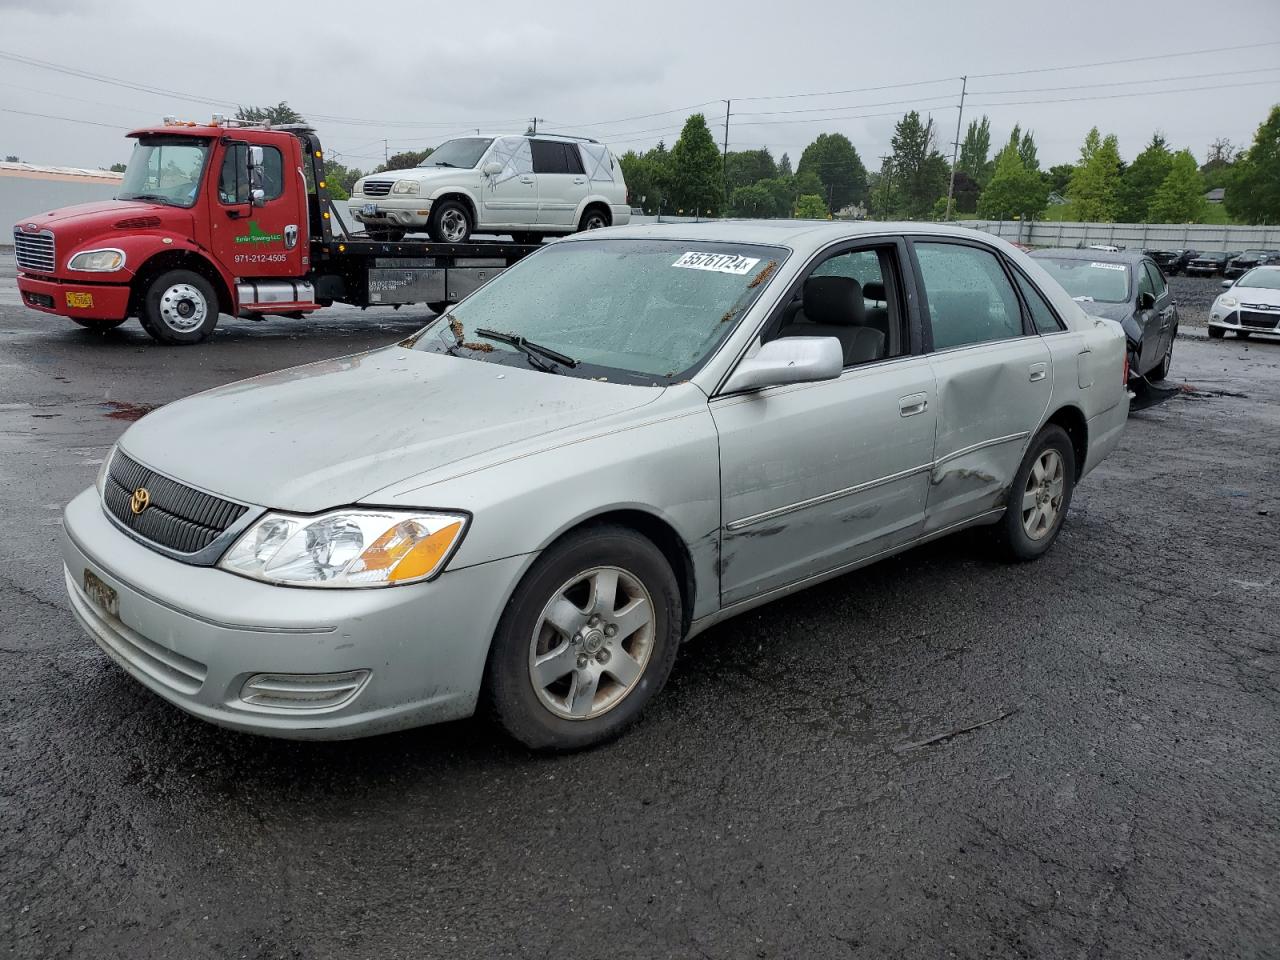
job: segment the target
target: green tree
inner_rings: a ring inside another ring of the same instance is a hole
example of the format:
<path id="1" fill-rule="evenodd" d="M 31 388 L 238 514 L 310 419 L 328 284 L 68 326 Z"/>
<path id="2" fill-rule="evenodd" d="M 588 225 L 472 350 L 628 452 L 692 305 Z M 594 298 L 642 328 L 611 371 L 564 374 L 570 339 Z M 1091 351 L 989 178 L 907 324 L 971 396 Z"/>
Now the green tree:
<path id="1" fill-rule="evenodd" d="M 759 181 L 753 184 L 737 187 L 731 194 L 729 212 L 731 216 L 757 218 L 767 218 L 775 215 L 775 204 L 773 196 L 766 185 L 767 181 Z"/>
<path id="2" fill-rule="evenodd" d="M 125 172 L 127 168 L 126 164 L 119 162 L 117 162 L 110 165 L 109 170 L 113 172 Z"/>
<path id="3" fill-rule="evenodd" d="M 961 146 L 957 166 L 957 175 L 964 173 L 981 188 L 985 186 L 993 173 L 994 165 L 989 158 L 991 139 L 989 118 L 984 114 L 981 119 L 971 121 Z"/>
<path id="4" fill-rule="evenodd" d="M 778 175 L 781 177 L 791 177 L 794 173 L 791 161 L 788 154 L 784 152 L 778 162 Z"/>
<path id="5" fill-rule="evenodd" d="M 821 182 L 820 195 L 826 199 L 831 210 L 839 210 L 850 204 L 866 200 L 867 178 L 866 170 L 857 151 L 847 137 L 838 133 L 831 134 L 823 133 L 807 146 L 802 155 L 797 168 L 797 175 L 813 172 Z"/>
<path id="6" fill-rule="evenodd" d="M 5 162 L 13 163 L 17 163 L 22 162 L 17 155 L 5 155 Z"/>
<path id="7" fill-rule="evenodd" d="M 237 108 L 236 119 L 252 122 L 268 122 L 273 125 L 305 123 L 303 116 L 288 105 L 286 101 L 281 101 L 277 105 L 264 107 L 250 106 L 241 106 Z"/>
<path id="8" fill-rule="evenodd" d="M 1028 130 L 1022 134 L 1018 142 L 1018 151 L 1024 167 L 1029 171 L 1039 173 L 1039 163 L 1033 131 Z"/>
<path id="9" fill-rule="evenodd" d="M 1271 109 L 1268 117 L 1258 128 L 1252 144 L 1238 162 L 1228 183 L 1224 202 L 1229 213 L 1234 217 L 1248 223 L 1280 223 L 1280 104 Z"/>
<path id="10" fill-rule="evenodd" d="M 1151 222 L 1164 223 L 1178 223 L 1197 222 L 1203 218 L 1207 204 L 1204 198 L 1203 180 L 1194 156 L 1185 148 L 1172 156 L 1169 173 L 1155 192 L 1149 206 L 1149 218 Z"/>
<path id="11" fill-rule="evenodd" d="M 426 148 L 419 151 L 404 151 L 391 155 L 385 163 L 375 168 L 373 172 L 377 173 L 398 170 L 409 169 L 418 166 L 433 152 L 433 148 Z"/>
<path id="12" fill-rule="evenodd" d="M 793 217 L 801 219 L 826 219 L 828 215 L 828 210 L 820 195 L 812 194 L 806 194 L 798 197 L 793 212 Z"/>
<path id="13" fill-rule="evenodd" d="M 754 184 L 762 180 L 772 179 L 779 175 L 777 167 L 769 150 L 763 147 L 757 150 L 737 151 L 729 151 L 725 158 L 725 179 L 730 194 L 740 187 Z"/>
<path id="14" fill-rule="evenodd" d="M 1063 195 L 1068 189 L 1071 176 L 1075 168 L 1073 164 L 1058 164 L 1051 167 L 1041 175 L 1045 182 L 1047 192 L 1056 192 Z"/>
<path id="15" fill-rule="evenodd" d="M 980 196 L 977 207 L 978 216 L 989 219 L 1037 218 L 1044 212 L 1047 193 L 1043 180 L 1037 172 L 1028 168 L 1021 149 L 1022 139 L 1015 134 L 997 156 L 995 169 L 990 182 Z"/>
<path id="16" fill-rule="evenodd" d="M 954 202 L 953 213 L 970 214 L 976 212 L 977 206 L 982 189 L 982 185 L 966 171 L 957 169 L 955 177 L 954 190 Z M 946 199 L 942 197 L 943 203 L 944 217 L 945 215 Z"/>
<path id="17" fill-rule="evenodd" d="M 896 198 L 896 215 L 914 219 L 924 218 L 930 215 L 938 197 L 945 195 L 949 176 L 948 163 L 936 149 L 936 131 L 931 117 L 927 122 L 922 122 L 918 111 L 910 111 L 898 123 L 891 139 L 893 179 Z"/>
<path id="18" fill-rule="evenodd" d="M 723 205 L 723 184 L 720 153 L 710 132 L 704 114 L 691 115 L 684 125 L 679 139 L 670 152 L 670 187 L 672 204 L 690 214 L 714 215 Z"/>
<path id="19" fill-rule="evenodd" d="M 1155 194 L 1171 170 L 1173 157 L 1162 134 L 1157 131 L 1150 142 L 1125 171 L 1116 189 L 1116 218 L 1123 222 L 1168 222 L 1148 219 L 1148 212 Z"/>
<path id="20" fill-rule="evenodd" d="M 1078 220 L 1092 222 L 1113 222 L 1116 215 L 1116 194 L 1120 179 L 1121 164 L 1116 137 L 1110 134 L 1103 138 L 1097 128 L 1093 126 L 1082 145 L 1080 162 L 1073 171 L 1068 190 L 1073 214 Z"/>

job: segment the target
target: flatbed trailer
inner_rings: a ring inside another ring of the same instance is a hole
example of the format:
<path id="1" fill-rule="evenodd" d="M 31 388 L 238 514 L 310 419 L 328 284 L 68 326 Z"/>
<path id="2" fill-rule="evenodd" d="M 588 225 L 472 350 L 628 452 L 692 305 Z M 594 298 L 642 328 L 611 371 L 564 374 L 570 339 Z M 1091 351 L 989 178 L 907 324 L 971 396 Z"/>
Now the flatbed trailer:
<path id="1" fill-rule="evenodd" d="M 155 339 L 167 343 L 195 343 L 208 337 L 221 314 L 261 319 L 272 315 L 303 316 L 339 301 L 363 307 L 425 304 L 439 313 L 540 247 L 500 240 L 451 243 L 409 239 L 390 241 L 347 232 L 336 213 L 326 182 L 323 150 L 318 135 L 308 127 L 237 123 L 216 116 L 208 125 L 174 121 L 128 134 L 138 141 L 119 199 L 64 208 L 24 219 L 13 227 L 19 286 L 25 305 L 99 330 L 114 327 L 135 316 Z"/>

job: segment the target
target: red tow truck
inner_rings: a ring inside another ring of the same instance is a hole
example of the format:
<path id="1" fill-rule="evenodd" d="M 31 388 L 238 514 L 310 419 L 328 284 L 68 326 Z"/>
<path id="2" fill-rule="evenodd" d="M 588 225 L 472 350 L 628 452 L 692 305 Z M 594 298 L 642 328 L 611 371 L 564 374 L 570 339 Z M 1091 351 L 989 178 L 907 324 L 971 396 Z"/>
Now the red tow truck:
<path id="1" fill-rule="evenodd" d="M 336 302 L 368 306 L 426 303 L 438 313 L 538 247 L 494 240 L 456 244 L 408 240 L 389 242 L 346 232 L 333 210 L 325 180 L 323 151 L 315 131 L 301 125 L 275 126 L 231 121 L 215 115 L 208 125 L 166 118 L 164 124 L 130 132 L 136 143 L 116 200 L 71 206 L 27 218 L 13 226 L 18 286 L 25 305 L 97 329 L 109 329 L 134 316 L 155 340 L 170 344 L 193 344 L 210 336 L 221 314 L 259 319 L 272 315 L 300 317 Z"/>

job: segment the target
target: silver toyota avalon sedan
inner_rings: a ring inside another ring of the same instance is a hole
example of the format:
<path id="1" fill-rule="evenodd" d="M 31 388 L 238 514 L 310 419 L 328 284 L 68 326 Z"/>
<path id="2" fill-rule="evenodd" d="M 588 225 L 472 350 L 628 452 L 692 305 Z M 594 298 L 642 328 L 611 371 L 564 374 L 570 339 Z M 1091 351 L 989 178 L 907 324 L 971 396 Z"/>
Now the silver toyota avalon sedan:
<path id="1" fill-rule="evenodd" d="M 95 485 L 65 509 L 65 577 L 71 605 L 84 628 L 119 665 L 155 693 L 197 716 L 239 730 L 295 738 L 348 738 L 467 716 L 483 705 L 515 739 L 536 748 L 573 749 L 611 738 L 633 722 L 668 677 L 680 642 L 737 613 L 950 532 L 985 523 L 1012 559 L 1036 559 L 1058 536 L 1076 484 L 1118 444 L 1128 412 L 1124 336 L 1116 323 L 1091 317 L 1031 259 L 1000 239 L 959 229 L 912 224 L 771 221 L 657 225 L 594 231 L 551 244 L 508 270 L 407 340 L 385 348 L 258 377 L 172 403 L 133 424 L 110 454 Z"/>

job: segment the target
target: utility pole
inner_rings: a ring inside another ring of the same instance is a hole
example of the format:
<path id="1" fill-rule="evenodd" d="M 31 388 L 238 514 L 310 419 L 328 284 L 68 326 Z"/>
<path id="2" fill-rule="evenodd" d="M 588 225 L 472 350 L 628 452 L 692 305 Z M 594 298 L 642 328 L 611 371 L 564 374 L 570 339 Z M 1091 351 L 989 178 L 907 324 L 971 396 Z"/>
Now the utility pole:
<path id="1" fill-rule="evenodd" d="M 545 118 L 541 118 L 533 117 L 531 120 L 531 135 L 537 135 L 537 125 L 540 119 L 545 123 Z"/>
<path id="2" fill-rule="evenodd" d="M 389 162 L 389 154 L 388 143 L 387 139 L 384 139 L 384 164 Z"/>
<path id="3" fill-rule="evenodd" d="M 958 152 L 960 145 L 960 135 L 964 103 L 967 86 L 967 75 L 962 78 L 962 88 L 959 106 L 955 138 L 953 142 L 953 154 L 947 201 L 946 220 L 950 221 L 952 217 L 952 208 L 958 156 Z"/>
<path id="4" fill-rule="evenodd" d="M 722 182 L 724 193 L 724 203 L 725 211 L 727 212 L 729 197 L 727 178 L 727 151 L 729 123 L 731 100 L 728 99 L 724 100 L 726 106 L 724 128 L 722 156 Z"/>

